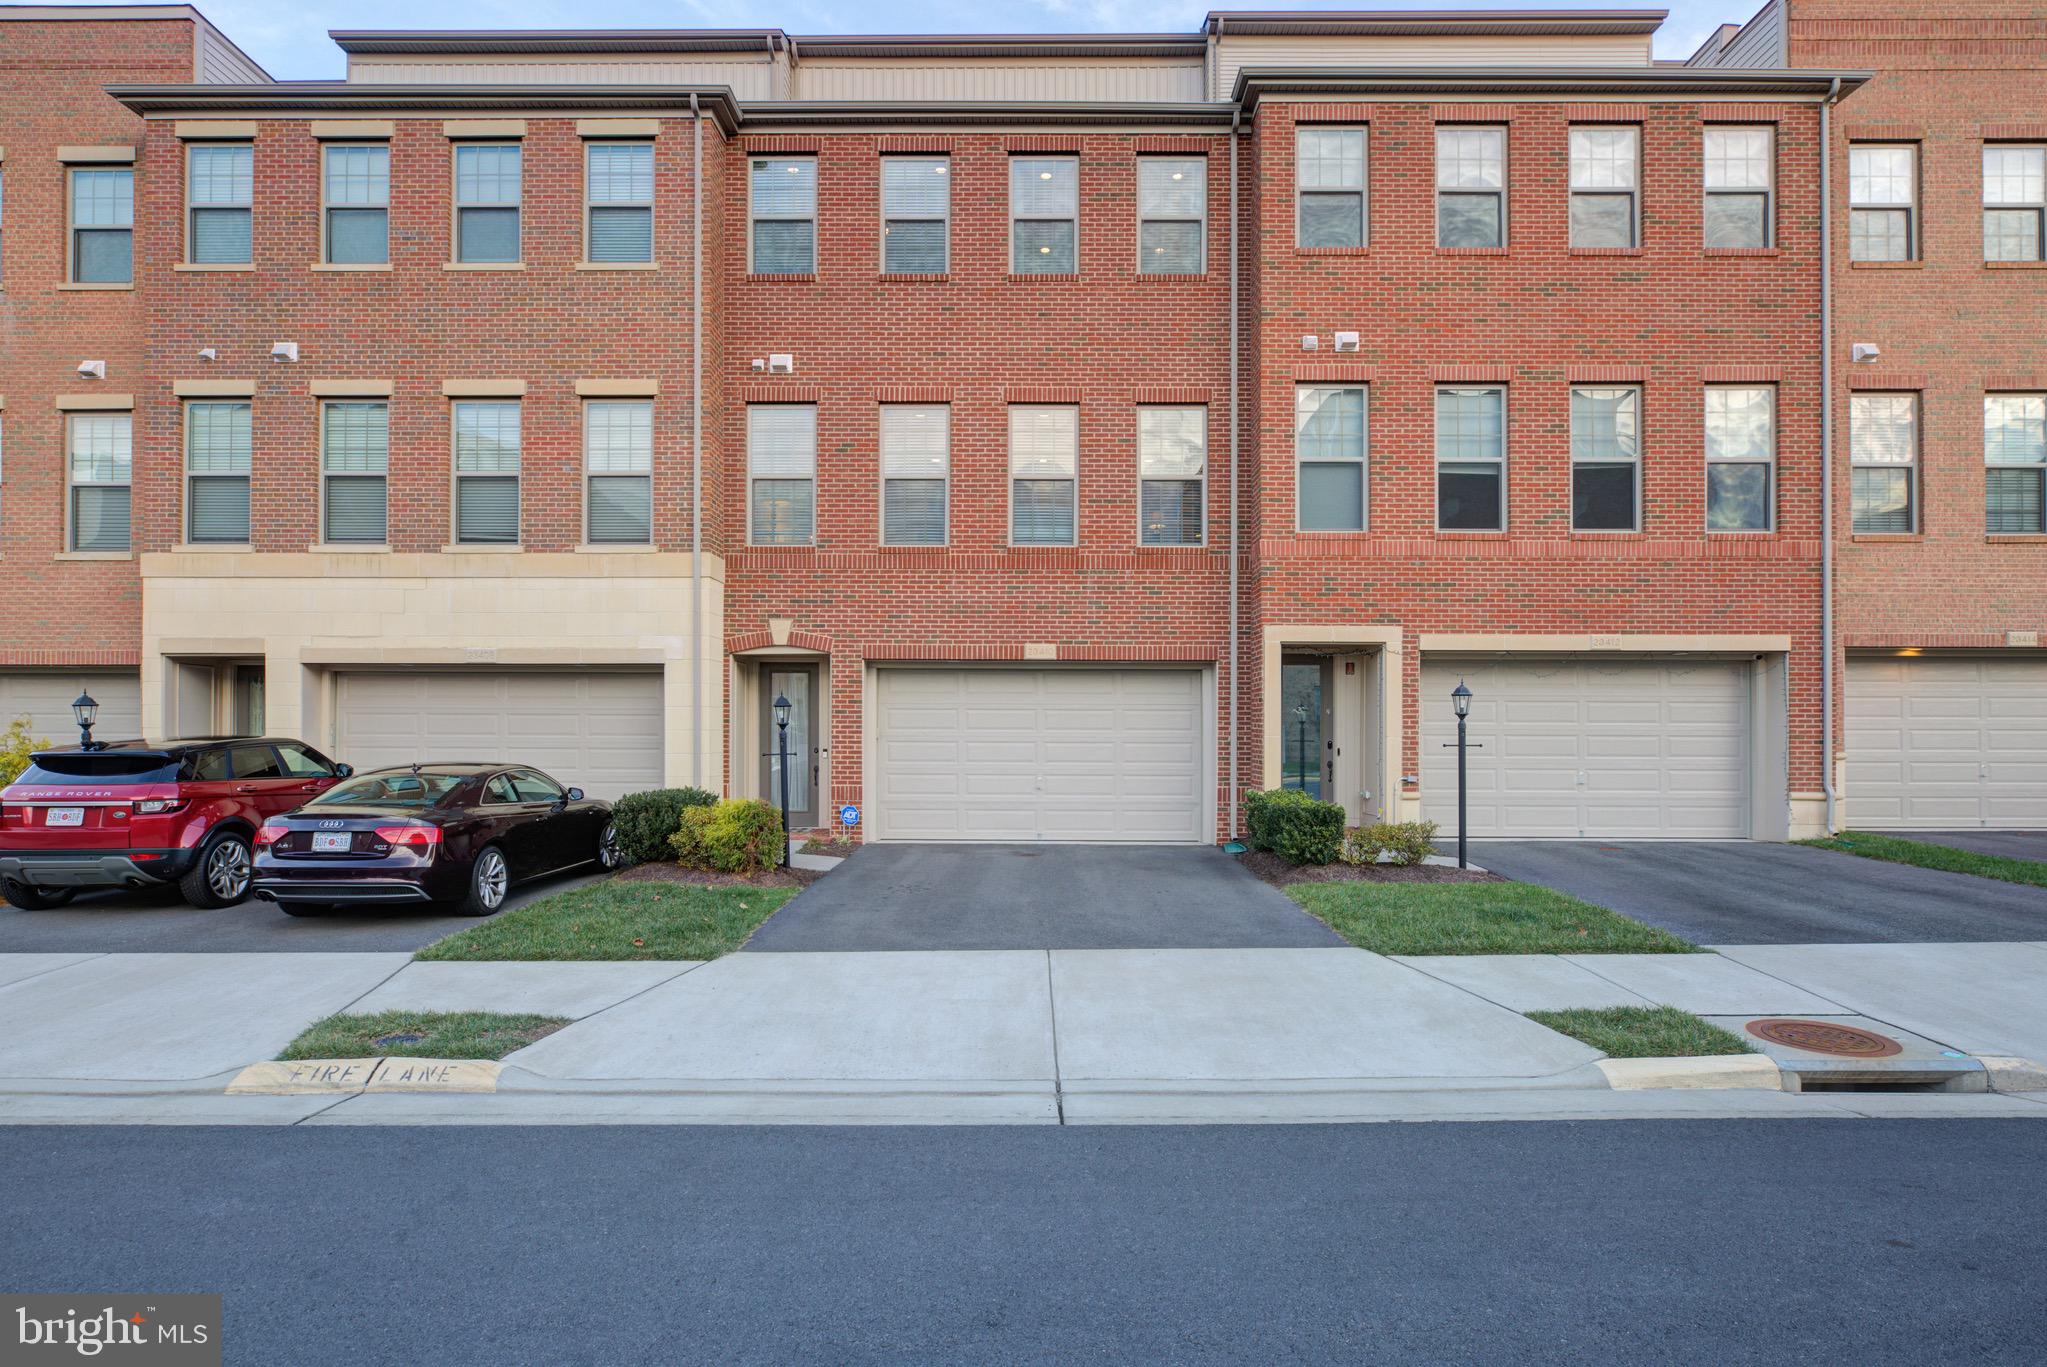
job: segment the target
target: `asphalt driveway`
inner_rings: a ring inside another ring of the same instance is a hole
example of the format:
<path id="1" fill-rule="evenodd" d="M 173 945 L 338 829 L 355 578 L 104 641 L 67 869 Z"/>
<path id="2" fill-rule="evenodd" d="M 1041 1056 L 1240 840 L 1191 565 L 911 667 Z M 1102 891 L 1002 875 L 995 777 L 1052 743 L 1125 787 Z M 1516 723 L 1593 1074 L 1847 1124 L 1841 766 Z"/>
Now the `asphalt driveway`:
<path id="1" fill-rule="evenodd" d="M 2016 941 L 2047 941 L 2047 890 L 1968 875 L 1923 869 L 1803 846 L 1755 842 L 1477 841 L 1470 846 L 1474 861 L 1503 876 L 1553 887 L 1704 944 L 1765 944 Z"/>
<path id="2" fill-rule="evenodd" d="M 1221 850 L 1195 847 L 1066 845 L 884 844 L 864 847 L 765 923 L 745 948 L 755 951 L 841 951 L 1333 947 L 1344 942 Z"/>

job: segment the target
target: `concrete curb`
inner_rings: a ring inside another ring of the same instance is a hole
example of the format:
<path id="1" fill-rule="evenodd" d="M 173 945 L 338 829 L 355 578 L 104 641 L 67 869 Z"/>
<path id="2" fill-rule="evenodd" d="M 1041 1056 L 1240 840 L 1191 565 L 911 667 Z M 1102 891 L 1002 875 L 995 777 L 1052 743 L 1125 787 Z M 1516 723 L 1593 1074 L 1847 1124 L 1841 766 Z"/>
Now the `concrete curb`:
<path id="1" fill-rule="evenodd" d="M 1754 1054 L 1696 1057 L 1601 1059 L 1595 1064 L 1613 1090 L 1712 1090 L 1733 1089 L 1787 1091 L 1779 1064 L 1766 1057 Z"/>
<path id="2" fill-rule="evenodd" d="M 2010 1056 L 1976 1055 L 1976 1060 L 1985 1070 L 1989 1090 L 2001 1093 L 2047 1093 L 2047 1066 L 2035 1060 Z"/>
<path id="3" fill-rule="evenodd" d="M 481 1060 L 454 1060 L 388 1056 L 369 1058 L 260 1062 L 241 1070 L 224 1089 L 227 1095 L 262 1095 L 351 1094 L 369 1092 L 408 1092 L 487 1093 L 497 1091 L 501 1063 Z"/>

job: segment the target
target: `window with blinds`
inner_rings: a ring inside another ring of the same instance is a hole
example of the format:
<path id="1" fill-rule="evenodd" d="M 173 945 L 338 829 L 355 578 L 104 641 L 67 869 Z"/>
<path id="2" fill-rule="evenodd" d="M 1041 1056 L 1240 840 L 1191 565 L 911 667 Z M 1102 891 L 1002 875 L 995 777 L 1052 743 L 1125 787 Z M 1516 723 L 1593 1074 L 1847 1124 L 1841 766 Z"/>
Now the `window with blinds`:
<path id="1" fill-rule="evenodd" d="M 252 406 L 249 402 L 187 402 L 185 405 L 186 497 L 186 539 L 193 544 L 247 544 L 251 539 L 250 500 L 252 453 Z"/>
<path id="2" fill-rule="evenodd" d="M 1445 126 L 1436 128 L 1437 242 L 1440 247 L 1500 247 L 1506 244 L 1506 129 L 1498 127 Z"/>
<path id="3" fill-rule="evenodd" d="M 1704 391 L 1704 438 L 1707 484 L 1706 523 L 1708 531 L 1735 532 L 1769 531 L 1773 528 L 1775 443 L 1774 388 L 1710 386 Z"/>
<path id="4" fill-rule="evenodd" d="M 1199 274 L 1205 270 L 1206 160 L 1142 156 L 1138 160 L 1139 268 L 1142 273 Z"/>
<path id="5" fill-rule="evenodd" d="M 944 274 L 949 268 L 950 161 L 946 156 L 890 156 L 882 158 L 883 272 L 895 274 Z"/>
<path id="6" fill-rule="evenodd" d="M 1984 425 L 1987 531 L 1994 534 L 2047 534 L 2047 394 L 2027 394 L 1991 394 L 1985 396 Z"/>
<path id="7" fill-rule="evenodd" d="M 1141 407 L 1138 412 L 1140 542 L 1145 545 L 1201 545 L 1205 539 L 1205 480 L 1207 409 L 1196 407 Z"/>
<path id="8" fill-rule="evenodd" d="M 382 143 L 348 144 L 329 144 L 323 147 L 323 173 L 325 261 L 332 264 L 380 264 L 389 262 L 389 146 Z"/>
<path id="9" fill-rule="evenodd" d="M 1297 528 L 1302 531 L 1356 531 L 1365 529 L 1367 512 L 1367 388 L 1361 387 L 1302 386 L 1296 387 L 1295 443 L 1297 467 Z"/>
<path id="10" fill-rule="evenodd" d="M 1010 193 L 1012 274 L 1069 274 L 1077 271 L 1078 159 L 1071 157 L 1046 158 L 1015 156 L 1010 161 Z"/>
<path id="11" fill-rule="evenodd" d="M 67 458 L 71 528 L 70 549 L 76 552 L 127 552 L 131 546 L 132 414 L 120 413 L 71 414 L 67 421 Z"/>
<path id="12" fill-rule="evenodd" d="M 455 479 L 455 539 L 458 544 L 516 544 L 520 537 L 521 405 L 515 401 L 464 401 L 455 402 L 452 409 Z"/>
<path id="13" fill-rule="evenodd" d="M 388 533 L 387 483 L 389 444 L 389 404 L 375 401 L 335 401 L 322 405 L 323 542 L 338 544 L 385 544 Z"/>
<path id="14" fill-rule="evenodd" d="M 653 403 L 647 400 L 586 402 L 584 412 L 586 537 L 590 544 L 651 544 L 653 439 L 652 432 Z"/>
<path id="15" fill-rule="evenodd" d="M 1990 145 L 1983 148 L 1984 259 L 1999 261 L 2037 261 L 2047 257 L 2047 146 Z"/>
<path id="16" fill-rule="evenodd" d="M 133 239 L 134 173 L 132 167 L 75 169 L 70 172 L 72 282 L 84 284 L 127 284 L 133 281 Z"/>
<path id="17" fill-rule="evenodd" d="M 1703 245 L 1708 248 L 1732 249 L 1769 247 L 1772 239 L 1773 212 L 1774 128 L 1766 127 L 1707 127 L 1704 132 L 1704 208 Z"/>
<path id="18" fill-rule="evenodd" d="M 188 260 L 196 264 L 239 264 L 252 260 L 253 149 L 250 144 L 192 144 L 187 150 Z"/>
<path id="19" fill-rule="evenodd" d="M 1637 245 L 1637 201 L 1640 172 L 1640 130 L 1634 126 L 1572 127 L 1568 135 L 1570 188 L 1569 245 L 1581 248 L 1630 248 Z"/>
<path id="20" fill-rule="evenodd" d="M 1011 405 L 1009 412 L 1011 499 L 1011 542 L 1016 545 L 1076 545 L 1078 416 L 1076 407 Z"/>
<path id="21" fill-rule="evenodd" d="M 521 258 L 520 215 L 522 172 L 521 144 L 464 144 L 455 146 L 455 184 L 457 261 L 463 263 L 517 263 Z"/>
<path id="22" fill-rule="evenodd" d="M 946 405 L 883 405 L 880 410 L 880 459 L 882 478 L 882 542 L 888 545 L 945 545 L 948 535 L 949 409 Z"/>
<path id="23" fill-rule="evenodd" d="M 1640 427 L 1641 390 L 1633 387 L 1574 387 L 1570 394 L 1570 432 L 1572 463 L 1572 529 L 1582 531 L 1634 531 L 1639 525 Z"/>
<path id="24" fill-rule="evenodd" d="M 752 158 L 750 163 L 751 271 L 757 274 L 812 274 L 816 269 L 817 166 L 815 157 Z"/>
<path id="25" fill-rule="evenodd" d="M 1367 131 L 1362 128 L 1333 128 L 1305 127 L 1296 131 L 1297 246 L 1308 248 L 1353 248 L 1365 246 L 1367 238 Z"/>
<path id="26" fill-rule="evenodd" d="M 1855 393 L 1850 396 L 1850 438 L 1852 531 L 1859 533 L 1908 533 L 1916 530 L 1916 469 L 1918 454 L 1918 395 L 1909 393 Z"/>
<path id="27" fill-rule="evenodd" d="M 749 484 L 749 541 L 758 545 L 812 545 L 815 531 L 816 407 L 808 404 L 754 404 L 747 409 L 747 453 Z"/>
<path id="28" fill-rule="evenodd" d="M 1505 530 L 1506 495 L 1505 389 L 1496 387 L 1480 388 L 1441 387 L 1436 390 L 1435 445 L 1437 472 L 1438 528 L 1452 530 Z"/>
<path id="29" fill-rule="evenodd" d="M 1849 148 L 1850 254 L 1853 261 L 1906 261 L 1917 257 L 1917 145 L 1856 145 Z"/>
<path id="30" fill-rule="evenodd" d="M 652 144 L 592 142 L 586 145 L 587 259 L 593 263 L 653 262 L 654 149 Z"/>

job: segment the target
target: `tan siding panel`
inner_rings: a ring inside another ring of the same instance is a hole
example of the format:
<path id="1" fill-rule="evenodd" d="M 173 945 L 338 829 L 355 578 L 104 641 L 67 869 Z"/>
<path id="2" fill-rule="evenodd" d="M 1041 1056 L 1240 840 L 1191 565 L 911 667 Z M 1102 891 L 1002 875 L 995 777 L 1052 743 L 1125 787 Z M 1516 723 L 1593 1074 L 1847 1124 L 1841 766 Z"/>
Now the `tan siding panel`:
<path id="1" fill-rule="evenodd" d="M 741 101 L 771 98 L 771 67 L 765 60 L 729 61 L 606 57 L 590 59 L 556 56 L 523 60 L 497 58 L 473 61 L 450 57 L 402 58 L 358 57 L 350 63 L 349 80 L 353 83 L 558 85 L 563 84 L 620 85 L 700 85 L 729 86 Z"/>
<path id="2" fill-rule="evenodd" d="M 795 67 L 796 99 L 825 101 L 1095 101 L 1198 102 L 1203 98 L 1202 65 L 1198 58 L 1180 62 L 1156 61 L 968 62 L 910 62 L 802 61 Z"/>
<path id="3" fill-rule="evenodd" d="M 1647 66 L 1652 59 L 1649 37 L 1642 35 L 1587 37 L 1400 37 L 1396 36 L 1336 37 L 1225 37 L 1219 43 L 1219 98 L 1227 98 L 1241 68 L 1313 68 L 1568 67 Z"/>

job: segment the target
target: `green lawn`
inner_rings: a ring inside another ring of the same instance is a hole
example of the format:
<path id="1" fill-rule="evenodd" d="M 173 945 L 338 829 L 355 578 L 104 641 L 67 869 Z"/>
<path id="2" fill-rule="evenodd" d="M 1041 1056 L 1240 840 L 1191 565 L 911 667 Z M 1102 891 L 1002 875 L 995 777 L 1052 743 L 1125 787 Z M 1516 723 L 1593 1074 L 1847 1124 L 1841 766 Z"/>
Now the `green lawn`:
<path id="1" fill-rule="evenodd" d="M 1666 1006 L 1618 1007 L 1526 1012 L 1531 1020 L 1583 1042 L 1613 1058 L 1656 1058 L 1731 1055 L 1756 1052 L 1738 1036 L 1679 1009 Z"/>
<path id="2" fill-rule="evenodd" d="M 1932 869 L 1972 874 L 2014 883 L 2047 887 L 2047 862 L 2036 861 L 1986 854 L 1888 835 L 1849 830 L 1832 837 L 1817 838 L 1799 842 L 1817 848 L 1830 849 L 1875 859 Z"/>
<path id="3" fill-rule="evenodd" d="M 568 1019 L 540 1015 L 479 1012 L 438 1013 L 395 1010 L 371 1015 L 333 1015 L 311 1025 L 277 1056 L 281 1060 L 398 1056 L 449 1059 L 497 1060 L 571 1023 Z M 394 1036 L 418 1035 L 418 1040 L 379 1040 Z"/>
<path id="4" fill-rule="evenodd" d="M 1612 911 L 1541 886 L 1515 882 L 1430 883 L 1329 882 L 1296 884 L 1285 889 L 1290 897 L 1356 947 L 1387 954 L 1502 954 L 1634 952 L 1669 953 L 1696 952 L 1696 947 L 1668 932 L 1641 924 Z"/>
<path id="5" fill-rule="evenodd" d="M 798 892 L 792 887 L 709 886 L 655 881 L 622 881 L 614 879 L 573 889 L 477 923 L 418 950 L 418 960 L 707 960 L 737 949 L 763 921 Z"/>

